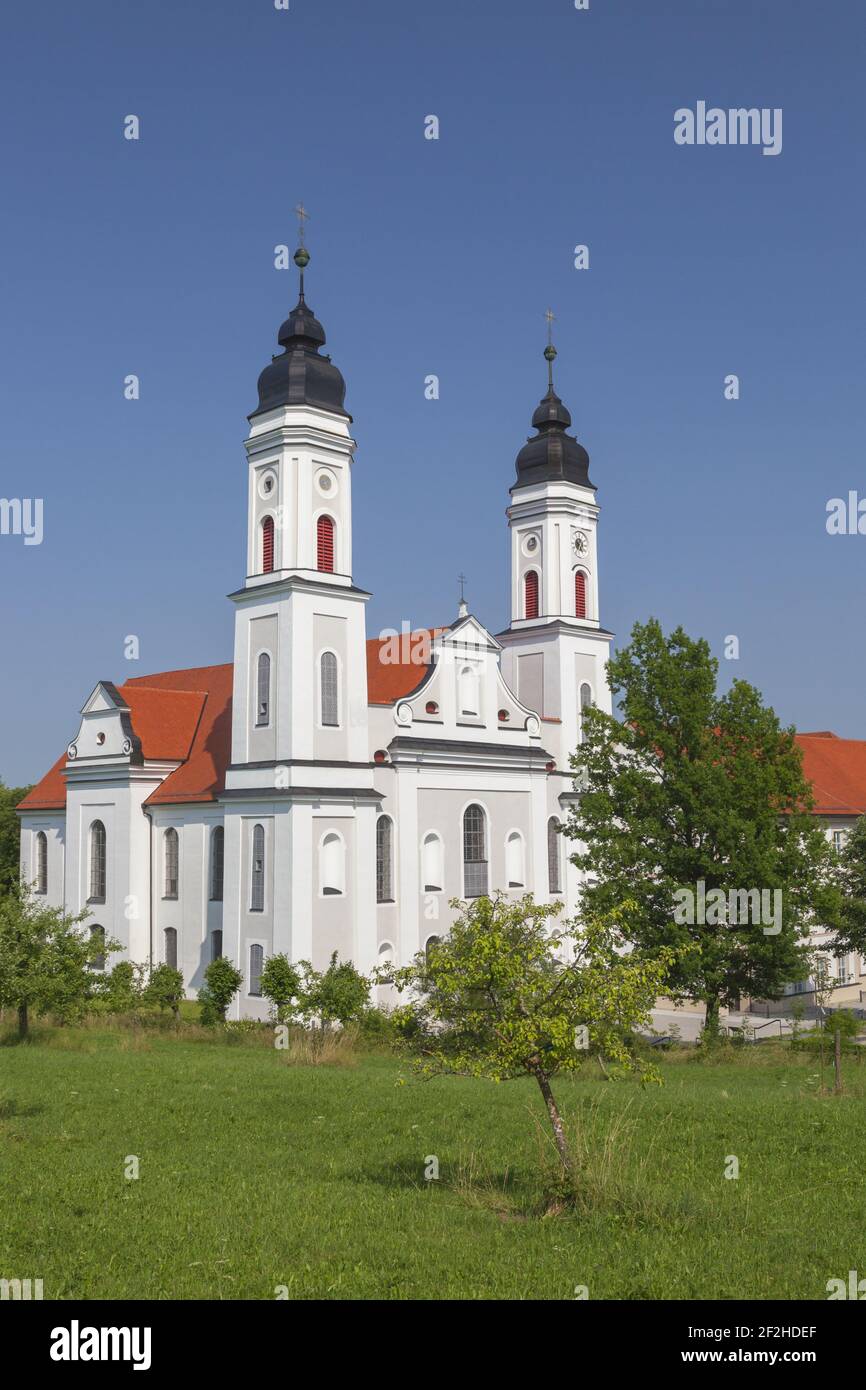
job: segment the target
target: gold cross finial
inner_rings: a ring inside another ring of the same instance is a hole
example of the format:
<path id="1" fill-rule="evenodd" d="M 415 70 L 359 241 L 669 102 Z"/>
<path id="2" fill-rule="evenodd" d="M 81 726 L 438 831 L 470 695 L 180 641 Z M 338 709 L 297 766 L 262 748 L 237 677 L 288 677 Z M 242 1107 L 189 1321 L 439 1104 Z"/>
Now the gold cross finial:
<path id="1" fill-rule="evenodd" d="M 299 242 L 300 246 L 304 247 L 304 234 L 305 230 L 304 225 L 309 216 L 302 202 L 296 206 L 295 212 L 299 219 Z"/>
<path id="2" fill-rule="evenodd" d="M 552 325 L 555 320 L 555 316 L 552 310 L 549 307 L 545 314 L 545 317 L 548 323 L 548 345 L 552 344 Z"/>

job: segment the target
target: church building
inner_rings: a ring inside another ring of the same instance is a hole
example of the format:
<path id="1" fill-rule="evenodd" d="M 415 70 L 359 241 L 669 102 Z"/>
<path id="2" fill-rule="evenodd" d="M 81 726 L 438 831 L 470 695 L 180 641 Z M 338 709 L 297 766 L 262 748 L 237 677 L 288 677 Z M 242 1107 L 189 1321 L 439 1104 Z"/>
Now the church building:
<path id="1" fill-rule="evenodd" d="M 578 876 L 559 831 L 575 792 L 568 765 L 587 705 L 612 708 L 604 672 L 612 634 L 601 625 L 597 551 L 598 508 L 587 452 L 569 432 L 572 417 L 554 390 L 551 343 L 547 344 L 548 388 L 532 417 L 533 434 L 519 451 L 510 496 L 510 623 L 494 636 L 462 603 L 455 619 L 427 632 L 367 638 L 365 614 L 369 594 L 354 576 L 352 552 L 352 418 L 344 407 L 344 377 L 324 351 L 325 332 L 304 299 L 304 270 L 310 257 L 303 245 L 294 257 L 300 271 L 300 298 L 277 334 L 281 350 L 258 377 L 258 404 L 249 419 L 245 580 L 233 593 L 235 632 L 233 663 L 97 683 L 84 703 L 66 750 L 20 805 L 22 875 L 49 904 L 90 913 L 88 928 L 123 943 L 118 959 L 177 966 L 192 997 L 210 960 L 225 954 L 244 974 L 234 1016 L 267 1017 L 260 981 L 264 959 L 280 951 L 322 969 L 334 951 L 364 971 L 387 962 L 404 963 L 449 930 L 449 900 L 499 891 L 577 907 Z"/>

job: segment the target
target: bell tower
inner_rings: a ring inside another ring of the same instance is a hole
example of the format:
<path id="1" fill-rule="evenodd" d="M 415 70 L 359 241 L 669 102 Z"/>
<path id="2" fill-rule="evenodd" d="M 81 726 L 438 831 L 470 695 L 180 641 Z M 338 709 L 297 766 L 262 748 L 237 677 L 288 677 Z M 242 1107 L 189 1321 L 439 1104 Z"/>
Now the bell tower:
<path id="1" fill-rule="evenodd" d="M 508 513 L 511 553 L 511 624 L 497 639 L 503 644 L 503 674 L 520 699 L 548 720 L 560 722 L 561 756 L 566 758 L 580 739 L 580 709 L 589 702 L 610 710 L 610 697 L 604 669 L 612 636 L 600 623 L 597 545 L 598 506 L 586 449 L 568 432 L 573 418 L 554 389 L 553 366 L 557 353 L 552 341 L 553 313 L 547 310 L 548 341 L 544 351 L 548 377 L 547 390 L 531 418 L 535 432 L 518 453 Z"/>

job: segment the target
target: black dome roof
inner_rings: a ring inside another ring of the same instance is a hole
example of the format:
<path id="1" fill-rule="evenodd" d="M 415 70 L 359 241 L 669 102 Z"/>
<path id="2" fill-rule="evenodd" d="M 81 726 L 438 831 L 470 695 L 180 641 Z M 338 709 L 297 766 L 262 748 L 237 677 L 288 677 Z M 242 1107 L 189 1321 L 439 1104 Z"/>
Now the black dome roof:
<path id="1" fill-rule="evenodd" d="M 586 450 L 573 436 L 566 433 L 573 421 L 570 413 L 553 389 L 552 364 L 557 351 L 549 344 L 544 354 L 548 362 L 548 390 L 532 416 L 532 425 L 537 431 L 520 450 L 516 462 L 517 480 L 512 489 L 548 481 L 566 481 L 595 490 L 589 476 L 589 456 Z"/>
<path id="2" fill-rule="evenodd" d="M 330 357 L 319 352 L 326 340 L 324 329 L 305 302 L 302 287 L 299 301 L 279 330 L 278 340 L 284 349 L 283 353 L 274 357 L 258 378 L 258 405 L 249 418 L 284 405 L 309 405 L 352 418 L 344 408 L 345 382 L 338 368 L 332 364 Z"/>

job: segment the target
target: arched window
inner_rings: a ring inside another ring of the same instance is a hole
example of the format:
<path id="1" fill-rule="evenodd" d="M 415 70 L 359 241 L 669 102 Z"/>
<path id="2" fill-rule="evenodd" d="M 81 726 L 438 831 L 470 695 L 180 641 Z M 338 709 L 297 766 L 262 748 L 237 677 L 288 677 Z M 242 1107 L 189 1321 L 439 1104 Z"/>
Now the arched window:
<path id="1" fill-rule="evenodd" d="M 463 822 L 464 896 L 470 898 L 486 895 L 488 891 L 488 865 L 487 861 L 485 815 L 483 809 L 477 804 L 468 806 L 464 813 Z"/>
<path id="2" fill-rule="evenodd" d="M 164 963 L 173 969 L 177 969 L 177 931 L 173 928 L 167 928 L 164 932 Z"/>
<path id="3" fill-rule="evenodd" d="M 579 743 L 585 742 L 584 712 L 593 704 L 591 686 L 587 683 L 582 683 L 579 692 Z"/>
<path id="4" fill-rule="evenodd" d="M 337 656 L 332 652 L 323 652 L 320 659 L 321 717 L 322 726 L 335 727 L 339 726 L 338 669 Z"/>
<path id="5" fill-rule="evenodd" d="M 104 825 L 101 821 L 97 820 L 92 823 L 90 833 L 90 886 L 89 901 L 96 902 L 104 902 L 106 893 L 106 833 Z"/>
<path id="6" fill-rule="evenodd" d="M 584 618 L 587 616 L 586 607 L 586 577 L 583 571 L 577 570 L 575 573 L 575 615 L 579 618 Z"/>
<path id="7" fill-rule="evenodd" d="M 261 987 L 261 978 L 263 966 L 264 952 L 263 945 L 253 943 L 250 947 L 249 980 L 249 987 L 248 992 L 250 996 L 260 997 L 262 992 Z"/>
<path id="8" fill-rule="evenodd" d="M 345 852 L 343 840 L 337 833 L 332 832 L 325 835 L 320 848 L 320 893 L 325 896 L 342 895 L 345 891 Z"/>
<path id="9" fill-rule="evenodd" d="M 398 1001 L 398 992 L 392 983 L 380 982 L 377 987 L 377 1001 L 380 1007 L 388 1008 Z M 394 964 L 394 948 L 390 942 L 384 942 L 379 945 L 377 963 L 380 970 L 390 971 Z"/>
<path id="10" fill-rule="evenodd" d="M 322 514 L 317 521 L 317 570 L 325 572 L 334 572 L 334 523 L 331 517 Z"/>
<path id="11" fill-rule="evenodd" d="M 211 934 L 211 960 L 215 960 L 222 957 L 223 953 L 223 933 L 221 929 L 216 929 Z"/>
<path id="12" fill-rule="evenodd" d="M 35 876 L 36 884 L 35 891 L 39 894 L 47 894 L 47 837 L 45 832 L 38 831 L 35 838 Z"/>
<path id="13" fill-rule="evenodd" d="M 524 618 L 537 618 L 539 614 L 539 578 L 536 570 L 528 570 L 524 576 Z"/>
<path id="14" fill-rule="evenodd" d="M 210 896 L 212 901 L 222 901 L 224 888 L 224 828 L 220 826 L 213 829 L 211 840 L 211 891 Z"/>
<path id="15" fill-rule="evenodd" d="M 393 823 L 388 815 L 380 815 L 377 821 L 376 830 L 376 876 L 377 902 L 381 903 L 393 901 L 392 850 L 393 846 Z"/>
<path id="16" fill-rule="evenodd" d="M 461 715 L 477 716 L 480 712 L 480 683 L 477 669 L 471 666 L 466 666 L 460 671 L 459 684 L 459 702 Z"/>
<path id="17" fill-rule="evenodd" d="M 561 875 L 560 864 L 561 860 L 559 827 L 560 823 L 556 817 L 551 817 L 548 821 L 547 838 L 549 891 L 552 895 L 561 892 Z"/>
<path id="18" fill-rule="evenodd" d="M 271 658 L 267 653 L 263 652 L 258 655 L 257 668 L 257 691 L 256 726 L 261 727 L 269 725 L 270 719 Z"/>
<path id="19" fill-rule="evenodd" d="M 105 929 L 100 925 L 91 925 L 90 932 L 91 942 L 98 947 L 97 953 L 91 959 L 91 965 L 93 969 L 101 971 L 105 969 L 106 959 L 104 950 L 105 940 Z"/>
<path id="20" fill-rule="evenodd" d="M 429 968 L 435 955 L 436 948 L 441 944 L 441 938 L 435 935 L 428 938 L 424 947 L 426 963 Z"/>
<path id="21" fill-rule="evenodd" d="M 179 855 L 178 834 L 176 829 L 170 828 L 165 831 L 164 838 L 164 891 L 163 898 L 168 899 L 178 899 L 179 863 Z"/>
<path id="22" fill-rule="evenodd" d="M 439 834 L 432 832 L 425 835 L 422 846 L 422 878 L 425 892 L 442 892 L 444 885 L 444 865 L 443 844 Z"/>
<path id="23" fill-rule="evenodd" d="M 263 573 L 271 573 L 274 569 L 274 520 L 272 516 L 266 516 L 261 523 L 261 561 Z"/>
<path id="24" fill-rule="evenodd" d="M 250 911 L 260 912 L 264 910 L 265 849 L 265 833 L 263 825 L 257 824 L 253 827 L 252 842 L 251 883 Z"/>
<path id="25" fill-rule="evenodd" d="M 524 843 L 522 835 L 515 830 L 508 835 L 505 848 L 506 868 L 506 881 L 509 889 L 525 887 L 525 868 Z"/>

